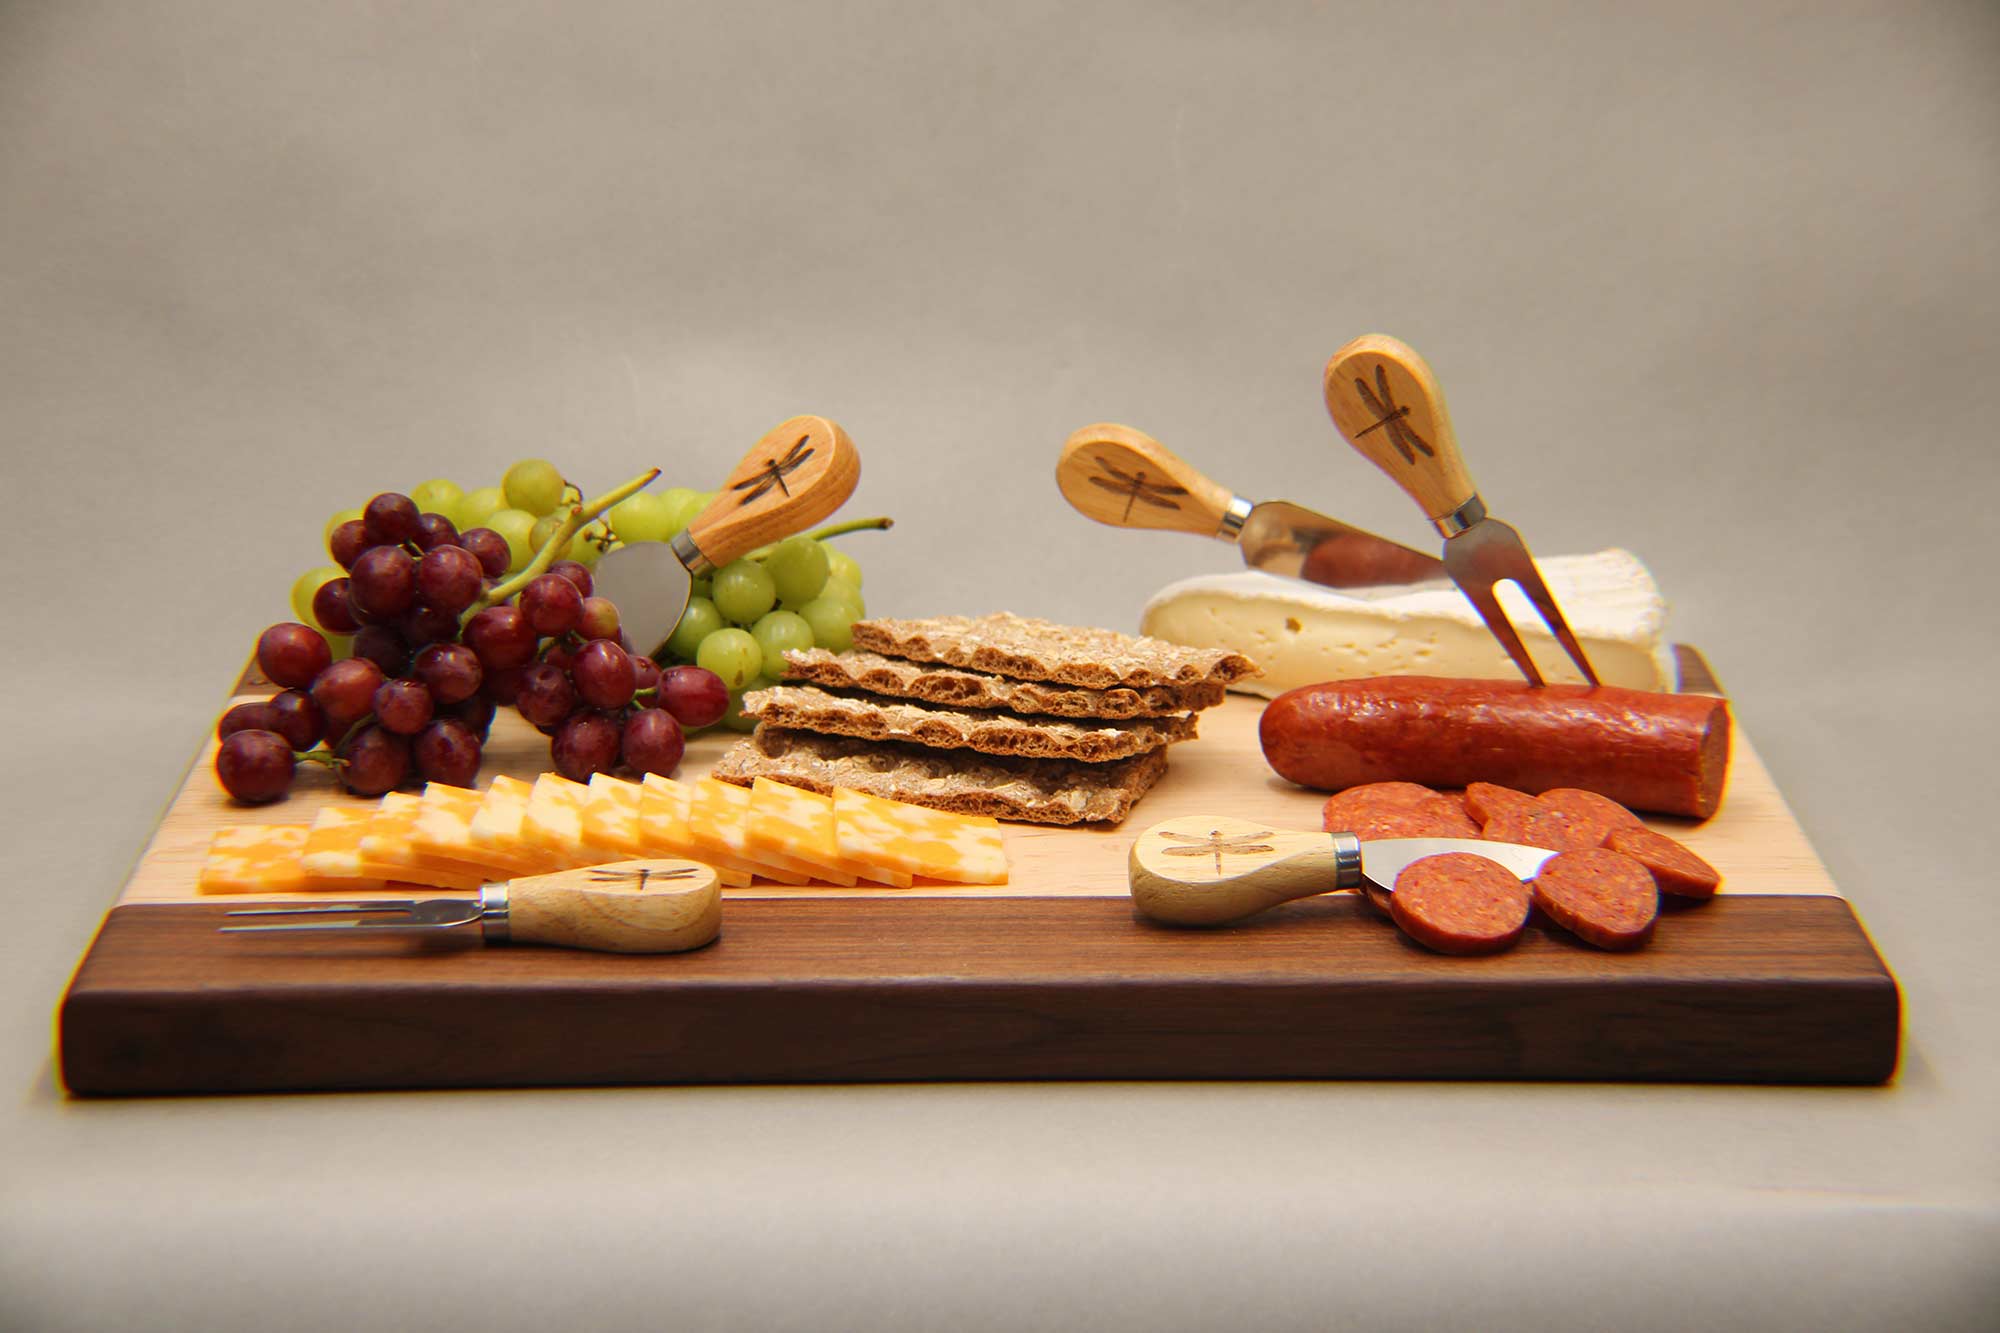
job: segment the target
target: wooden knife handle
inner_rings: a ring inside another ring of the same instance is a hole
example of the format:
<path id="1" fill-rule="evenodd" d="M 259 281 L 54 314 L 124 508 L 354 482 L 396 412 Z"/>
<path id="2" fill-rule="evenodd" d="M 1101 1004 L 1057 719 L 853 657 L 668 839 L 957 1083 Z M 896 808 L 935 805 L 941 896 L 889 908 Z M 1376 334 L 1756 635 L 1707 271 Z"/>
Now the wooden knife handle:
<path id="1" fill-rule="evenodd" d="M 798 532 L 835 511 L 852 493 L 859 479 L 859 452 L 838 424 L 819 416 L 796 416 L 773 428 L 746 454 L 720 488 L 715 499 L 688 524 L 688 534 L 698 551 L 717 568 L 760 546 Z"/>
<path id="2" fill-rule="evenodd" d="M 1429 365 L 1411 348 L 1388 335 L 1372 334 L 1355 339 L 1339 349 L 1327 363 L 1323 385 L 1326 404 L 1336 426 L 1354 448 L 1379 467 L 1436 521 L 1453 513 L 1477 493 L 1458 451 L 1444 398 Z"/>
<path id="3" fill-rule="evenodd" d="M 1268 825 L 1221 816 L 1189 816 L 1169 820 L 1145 830 L 1135 839 L 1128 857 L 1129 883 L 1135 907 L 1145 917 L 1172 924 L 1211 925 L 1236 920 L 1285 902 L 1359 884 L 1359 846 L 1350 837 L 1345 858 L 1333 834 L 1277 830 Z M 1351 861 L 1352 873 L 1343 874 L 1343 860 Z"/>
<path id="4" fill-rule="evenodd" d="M 1072 433 L 1061 452 L 1056 474 L 1059 489 L 1072 506 L 1089 519 L 1119 527 L 1176 531 L 1218 537 L 1234 496 L 1141 431 L 1114 423 L 1099 423 Z"/>
<path id="5" fill-rule="evenodd" d="M 509 936 L 513 941 L 618 953 L 664 953 L 691 950 L 711 942 L 720 931 L 721 901 L 717 872 L 703 863 L 677 858 L 627 861 L 512 880 L 507 887 Z"/>

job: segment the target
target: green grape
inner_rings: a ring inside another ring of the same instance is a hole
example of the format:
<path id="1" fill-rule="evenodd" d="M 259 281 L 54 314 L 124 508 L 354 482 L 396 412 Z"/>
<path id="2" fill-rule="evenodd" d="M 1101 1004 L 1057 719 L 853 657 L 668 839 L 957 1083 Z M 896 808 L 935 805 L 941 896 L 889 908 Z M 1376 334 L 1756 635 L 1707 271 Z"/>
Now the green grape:
<path id="1" fill-rule="evenodd" d="M 857 590 L 861 588 L 863 580 L 860 566 L 852 557 L 838 548 L 821 542 L 822 549 L 826 552 L 829 566 L 829 576 L 850 583 Z"/>
<path id="2" fill-rule="evenodd" d="M 773 580 L 778 598 L 787 608 L 802 605 L 820 595 L 828 579 L 829 564 L 826 552 L 819 542 L 804 537 L 792 537 L 781 542 L 763 564 Z"/>
<path id="3" fill-rule="evenodd" d="M 856 619 L 863 618 L 866 613 L 864 600 L 859 587 L 839 578 L 830 577 L 820 595 L 822 599 L 833 599 L 843 601 L 851 608 Z"/>
<path id="4" fill-rule="evenodd" d="M 560 511 L 546 515 L 536 520 L 531 532 L 530 541 L 532 551 L 538 553 L 556 533 L 568 516 Z M 571 550 L 576 544 L 577 539 L 573 538 L 555 553 L 557 559 L 568 558 Z"/>
<path id="5" fill-rule="evenodd" d="M 712 578 L 698 578 L 691 580 L 691 596 L 695 597 L 712 598 Z"/>
<path id="6" fill-rule="evenodd" d="M 456 483 L 448 479 L 438 478 L 421 482 L 407 493 L 421 512 L 436 514 L 453 519 L 459 501 L 463 498 L 464 492 Z"/>
<path id="7" fill-rule="evenodd" d="M 680 661 L 691 662 L 695 660 L 698 647 L 704 639 L 723 627 L 722 618 L 712 602 L 706 595 L 690 596 L 688 604 L 667 642 L 668 649 L 672 656 Z"/>
<path id="8" fill-rule="evenodd" d="M 508 505 L 525 511 L 534 516 L 541 516 L 555 509 L 563 497 L 564 479 L 554 464 L 542 459 L 527 459 L 512 464 L 503 476 L 502 488 Z"/>
<path id="9" fill-rule="evenodd" d="M 844 652 L 852 647 L 851 626 L 860 614 L 842 598 L 823 596 L 803 605 L 798 614 L 809 626 L 816 644 L 833 652 Z"/>
<path id="10" fill-rule="evenodd" d="M 504 493 L 500 487 L 482 487 L 464 494 L 455 505 L 450 517 L 460 532 L 479 527 L 487 527 L 493 514 L 508 507 Z"/>
<path id="11" fill-rule="evenodd" d="M 709 498 L 706 494 L 682 487 L 673 487 L 662 492 L 659 497 L 664 507 L 666 520 L 669 525 L 668 538 L 686 528 L 706 506 Z"/>
<path id="12" fill-rule="evenodd" d="M 296 622 L 316 628 L 321 628 L 311 614 L 313 599 L 319 588 L 329 581 L 346 576 L 346 571 L 336 566 L 328 565 L 313 569 L 300 576 L 293 586 L 291 592 L 291 602 Z"/>
<path id="13" fill-rule="evenodd" d="M 730 691 L 739 690 L 757 675 L 763 660 L 763 649 L 746 629 L 726 627 L 713 632 L 701 641 L 696 653 L 696 664 L 718 676 Z"/>
<path id="14" fill-rule="evenodd" d="M 743 733 L 753 732 L 757 724 L 757 718 L 745 716 L 742 711 L 743 696 L 753 691 L 768 688 L 778 682 L 761 677 L 754 677 L 744 685 L 740 691 L 732 693 L 727 710 L 716 725 L 728 730 Z"/>
<path id="15" fill-rule="evenodd" d="M 758 563 L 745 559 L 738 559 L 718 570 L 713 577 L 713 600 L 717 608 L 729 622 L 739 625 L 750 625 L 771 609 L 776 599 L 776 589 L 771 575 Z"/>
<path id="16" fill-rule="evenodd" d="M 584 525 L 573 540 L 567 558 L 582 564 L 587 568 L 593 568 L 606 550 L 615 545 L 615 539 L 609 527 L 603 519 L 598 519 Z"/>
<path id="17" fill-rule="evenodd" d="M 672 516 L 663 497 L 642 491 L 627 498 L 611 508 L 606 514 L 611 532 L 622 542 L 668 541 L 680 529 L 671 523 Z"/>
<path id="18" fill-rule="evenodd" d="M 339 511 L 330 518 L 323 534 L 323 550 L 329 544 L 334 530 L 347 521 L 358 520 L 364 518 L 364 511 L 358 507 Z"/>
<path id="19" fill-rule="evenodd" d="M 510 549 L 510 571 L 519 571 L 534 555 L 531 543 L 537 518 L 525 511 L 513 508 L 503 508 L 489 516 L 483 524 L 506 540 Z"/>
<path id="20" fill-rule="evenodd" d="M 815 635 L 811 625 L 799 615 L 787 610 L 773 610 L 762 617 L 751 627 L 751 634 L 763 651 L 762 674 L 773 679 L 781 677 L 785 669 L 784 652 L 788 650 L 803 650 L 814 646 Z"/>

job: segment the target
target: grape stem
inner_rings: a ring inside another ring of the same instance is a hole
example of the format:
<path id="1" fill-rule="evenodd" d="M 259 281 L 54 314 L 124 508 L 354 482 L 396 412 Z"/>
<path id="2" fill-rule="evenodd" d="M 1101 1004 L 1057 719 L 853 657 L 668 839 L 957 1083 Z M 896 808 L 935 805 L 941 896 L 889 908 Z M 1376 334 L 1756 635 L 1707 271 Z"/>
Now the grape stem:
<path id="1" fill-rule="evenodd" d="M 894 519 L 885 515 L 871 518 L 855 519 L 829 525 L 801 535 L 812 540 L 821 540 L 862 530 L 886 530 L 893 527 Z M 773 543 L 751 551 L 745 558 L 755 560 L 767 559 L 780 543 Z"/>
<path id="2" fill-rule="evenodd" d="M 582 527 L 616 504 L 642 490 L 660 475 L 660 468 L 653 468 L 586 504 L 572 507 L 564 521 L 520 572 L 483 593 L 461 616 L 461 624 L 483 610 L 499 604 L 518 594 L 528 583 L 545 572 L 556 561 L 556 555 Z"/>

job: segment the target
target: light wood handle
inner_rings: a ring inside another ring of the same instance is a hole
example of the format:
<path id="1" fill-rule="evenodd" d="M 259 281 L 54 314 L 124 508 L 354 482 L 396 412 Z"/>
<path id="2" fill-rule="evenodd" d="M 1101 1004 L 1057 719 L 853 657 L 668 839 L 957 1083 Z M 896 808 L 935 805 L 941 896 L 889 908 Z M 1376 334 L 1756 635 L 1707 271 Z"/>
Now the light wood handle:
<path id="1" fill-rule="evenodd" d="M 1415 351 L 1391 336 L 1372 334 L 1355 339 L 1338 350 L 1327 364 L 1323 385 L 1327 407 L 1338 429 L 1354 448 L 1384 471 L 1435 520 L 1448 516 L 1477 493 L 1459 453 L 1443 395 L 1428 364 Z"/>
<path id="2" fill-rule="evenodd" d="M 701 862 L 678 859 L 651 859 L 622 862 L 512 880 L 508 886 L 508 930 L 514 941 L 619 953 L 669 953 L 693 949 L 711 942 L 720 933 L 721 899 L 716 871 Z"/>
<path id="3" fill-rule="evenodd" d="M 768 431 L 729 475 L 714 499 L 688 526 L 688 534 L 701 554 L 718 568 L 758 547 L 796 533 L 832 513 L 851 495 L 859 479 L 859 454 L 852 441 L 838 424 L 819 416 L 797 416 Z"/>
<path id="4" fill-rule="evenodd" d="M 1211 925 L 1240 919 L 1284 902 L 1353 886 L 1341 883 L 1335 843 L 1331 834 L 1276 830 L 1267 825 L 1227 817 L 1191 816 L 1169 820 L 1145 830 L 1134 842 L 1128 858 L 1129 882 L 1136 910 L 1154 920 L 1181 925 Z"/>
<path id="5" fill-rule="evenodd" d="M 1186 532 L 1217 537 L 1234 496 L 1228 489 L 1209 479 L 1145 433 L 1124 425 L 1101 423 L 1073 432 L 1062 450 L 1056 473 L 1059 489 L 1072 506 L 1088 518 L 1113 526 Z"/>

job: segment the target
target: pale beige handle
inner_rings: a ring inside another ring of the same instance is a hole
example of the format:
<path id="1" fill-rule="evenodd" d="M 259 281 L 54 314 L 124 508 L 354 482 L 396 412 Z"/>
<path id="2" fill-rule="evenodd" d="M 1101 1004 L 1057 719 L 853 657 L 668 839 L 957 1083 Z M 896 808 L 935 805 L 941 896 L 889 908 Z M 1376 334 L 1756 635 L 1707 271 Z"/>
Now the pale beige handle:
<path id="1" fill-rule="evenodd" d="M 1325 401 L 1336 426 L 1353 447 L 1378 466 L 1437 521 L 1453 513 L 1477 492 L 1459 454 L 1443 395 L 1428 364 L 1414 350 L 1390 336 L 1373 334 L 1355 339 L 1338 350 L 1327 364 L 1324 380 Z"/>
<path id="2" fill-rule="evenodd" d="M 1124 425 L 1101 423 L 1073 432 L 1062 450 L 1056 473 L 1059 489 L 1073 507 L 1090 519 L 1118 527 L 1179 531 L 1218 537 L 1235 496 L 1225 487 L 1209 479 L 1145 433 Z"/>
<path id="3" fill-rule="evenodd" d="M 667 953 L 695 949 L 715 939 L 721 927 L 721 897 L 716 871 L 701 862 L 664 858 L 621 862 L 512 880 L 507 887 L 509 937 L 514 941 L 620 953 Z"/>
<path id="4" fill-rule="evenodd" d="M 1333 834 L 1272 829 L 1269 825 L 1220 816 L 1190 816 L 1168 820 L 1143 831 L 1133 843 L 1128 859 L 1129 882 L 1136 910 L 1147 917 L 1172 924 L 1208 925 L 1237 920 L 1286 901 L 1329 892 L 1358 883 L 1358 850 L 1350 850 L 1353 876 L 1343 885 L 1342 858 Z"/>
<path id="5" fill-rule="evenodd" d="M 718 568 L 758 547 L 796 533 L 832 513 L 851 495 L 859 479 L 859 452 L 841 427 L 822 416 L 797 416 L 773 428 L 748 452 L 723 484 L 715 498 L 687 527 L 697 551 Z"/>

